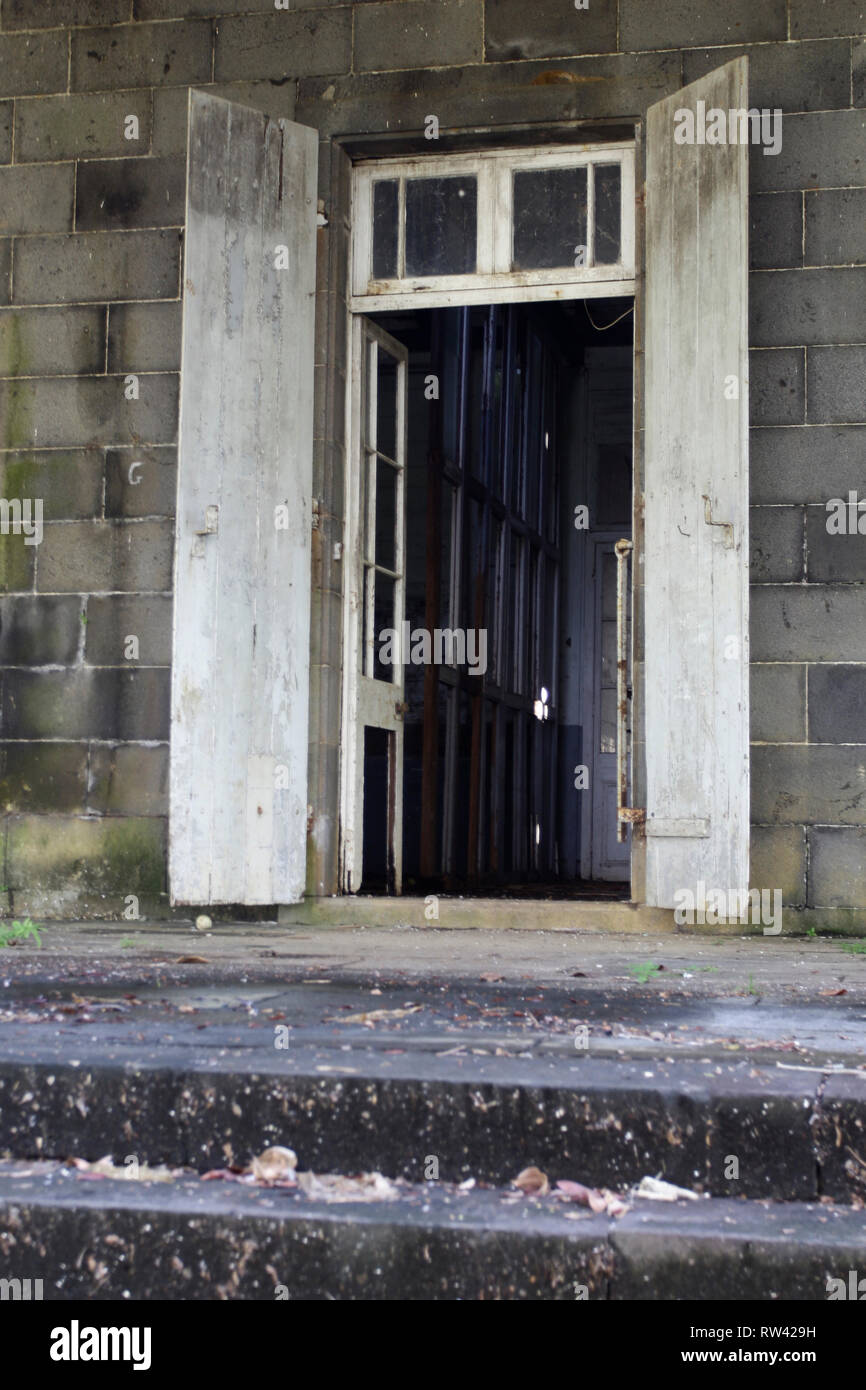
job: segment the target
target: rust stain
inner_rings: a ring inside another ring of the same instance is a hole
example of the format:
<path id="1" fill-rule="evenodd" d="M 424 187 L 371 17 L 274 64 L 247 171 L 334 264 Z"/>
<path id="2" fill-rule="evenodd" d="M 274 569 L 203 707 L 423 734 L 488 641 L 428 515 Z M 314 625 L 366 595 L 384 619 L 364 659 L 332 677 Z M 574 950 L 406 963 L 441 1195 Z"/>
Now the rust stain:
<path id="1" fill-rule="evenodd" d="M 531 85 L 583 84 L 593 82 L 600 82 L 606 79 L 599 75 L 576 75 L 563 70 L 546 70 L 532 79 Z"/>

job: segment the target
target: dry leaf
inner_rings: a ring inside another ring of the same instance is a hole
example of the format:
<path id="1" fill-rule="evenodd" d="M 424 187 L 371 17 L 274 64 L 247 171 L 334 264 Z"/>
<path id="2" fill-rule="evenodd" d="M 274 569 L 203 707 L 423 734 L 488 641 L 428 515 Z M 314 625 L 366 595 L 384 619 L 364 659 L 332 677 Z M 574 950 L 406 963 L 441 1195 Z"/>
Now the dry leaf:
<path id="1" fill-rule="evenodd" d="M 501 982 L 506 978 L 501 974 L 491 971 L 480 973 L 479 980 L 486 982 Z"/>
<path id="2" fill-rule="evenodd" d="M 391 1009 L 379 1009 L 327 1019 L 328 1022 L 342 1022 L 370 1024 L 381 1021 L 386 1021 L 403 1018 L 420 1011 L 421 1006 L 411 1006 L 411 1007 Z"/>
<path id="3" fill-rule="evenodd" d="M 177 958 L 176 959 L 175 963 L 188 963 L 205 964 L 209 963 L 206 957 L 198 955 L 184 955 Z"/>
<path id="4" fill-rule="evenodd" d="M 546 1195 L 551 1191 L 548 1176 L 535 1166 L 530 1166 L 521 1171 L 515 1179 L 513 1185 L 518 1188 L 526 1195 Z"/>
<path id="5" fill-rule="evenodd" d="M 377 1172 L 361 1175 L 355 1178 L 338 1175 L 317 1175 L 307 1172 L 298 1174 L 298 1183 L 304 1194 L 312 1199 L 337 1203 L 355 1201 L 382 1201 L 393 1200 L 400 1195 L 400 1187 Z"/>
<path id="6" fill-rule="evenodd" d="M 662 1180 L 651 1177 L 646 1175 L 635 1190 L 636 1195 L 654 1200 L 673 1201 L 683 1198 L 694 1201 L 700 1200 L 699 1194 Z"/>
<path id="7" fill-rule="evenodd" d="M 297 1156 L 292 1149 L 280 1146 L 271 1146 L 252 1159 L 251 1170 L 254 1177 L 262 1182 L 292 1181 L 296 1178 Z"/>

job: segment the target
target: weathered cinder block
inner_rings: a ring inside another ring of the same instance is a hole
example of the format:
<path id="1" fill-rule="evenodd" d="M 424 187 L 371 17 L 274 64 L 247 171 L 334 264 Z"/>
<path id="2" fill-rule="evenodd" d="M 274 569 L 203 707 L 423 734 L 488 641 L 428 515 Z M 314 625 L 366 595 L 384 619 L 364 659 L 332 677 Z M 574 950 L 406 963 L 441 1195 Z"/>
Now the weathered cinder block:
<path id="1" fill-rule="evenodd" d="M 57 816 L 15 816 L 10 818 L 7 841 L 7 883 L 12 890 L 31 890 L 37 883 L 44 891 L 53 888 L 65 893 L 72 905 L 81 892 L 113 890 L 122 893 L 161 892 L 165 885 L 165 822 L 154 818 L 77 818 Z"/>
<path id="2" fill-rule="evenodd" d="M 805 193 L 805 249 L 804 260 L 807 265 L 843 265 L 866 262 L 866 188 L 856 189 L 831 189 Z"/>
<path id="3" fill-rule="evenodd" d="M 809 348 L 807 356 L 808 423 L 862 423 L 866 418 L 866 345 L 855 346 L 822 346 Z"/>
<path id="4" fill-rule="evenodd" d="M 208 19 L 194 19 L 175 23 L 126 25 L 119 27 L 74 31 L 72 37 L 72 91 L 94 91 L 126 88 L 186 85 L 209 80 L 211 74 L 212 28 Z"/>
<path id="5" fill-rule="evenodd" d="M 169 724 L 169 672 L 161 667 L 127 671 L 105 668 L 76 668 L 64 671 L 44 671 L 6 670 L 3 682 L 3 732 L 9 739 L 48 738 L 74 739 L 89 738 L 125 741 L 167 739 Z"/>
<path id="6" fill-rule="evenodd" d="M 154 156 L 185 155 L 187 149 L 189 94 L 188 88 L 161 88 L 153 91 L 153 115 L 152 152 Z"/>
<path id="7" fill-rule="evenodd" d="M 72 225 L 74 175 L 74 164 L 47 164 L 39 167 L 7 166 L 0 168 L 0 233 L 7 235 L 69 231 Z"/>
<path id="8" fill-rule="evenodd" d="M 860 489 L 860 496 L 866 496 L 866 426 L 803 426 L 792 428 L 755 428 L 750 431 L 750 496 L 753 504 L 800 502 L 824 503 L 829 497 L 846 496 L 849 488 Z"/>
<path id="9" fill-rule="evenodd" d="M 751 813 L 754 820 L 763 823 L 861 825 L 866 817 L 866 746 L 789 745 L 755 745 L 751 751 Z"/>
<path id="10" fill-rule="evenodd" d="M 751 507 L 750 512 L 750 579 L 752 583 L 782 583 L 803 579 L 803 545 L 804 517 L 802 507 Z"/>
<path id="11" fill-rule="evenodd" d="M 139 20 L 158 20 L 225 13 L 239 14 L 244 13 L 274 13 L 276 0 L 135 0 L 135 18 Z M 332 0 L 290 0 L 292 8 L 314 8 L 320 4 L 330 4 Z M 348 0 L 333 0 L 334 3 L 348 3 Z"/>
<path id="12" fill-rule="evenodd" d="M 751 659 L 755 662 L 769 661 L 852 662 L 866 661 L 866 610 L 862 588 L 852 586 L 789 585 L 785 586 L 757 586 L 750 591 Z"/>
<path id="13" fill-rule="evenodd" d="M 34 588 L 35 568 L 35 552 L 37 547 L 25 544 L 25 536 L 9 533 L 4 535 L 0 532 L 0 592 L 19 592 L 30 591 Z"/>
<path id="14" fill-rule="evenodd" d="M 11 296 L 11 238 L 0 238 L 0 304 L 9 304 Z"/>
<path id="15" fill-rule="evenodd" d="M 755 191 L 864 186 L 866 175 L 866 113 L 860 109 L 798 114 L 783 117 L 783 150 L 776 156 L 765 156 L 754 150 L 750 163 L 750 179 Z"/>
<path id="16" fill-rule="evenodd" d="M 77 596 L 64 597 L 27 595 L 0 598 L 0 663 L 7 666 L 70 665 L 76 661 L 83 633 L 81 599 Z"/>
<path id="17" fill-rule="evenodd" d="M 557 0 L 535 0 L 530 12 L 524 0 L 495 0 L 485 5 L 485 52 L 488 59 L 499 61 L 613 52 L 617 50 L 616 7 L 610 4 L 592 5 L 580 11 Z"/>
<path id="18" fill-rule="evenodd" d="M 5 812 L 79 811 L 83 809 L 86 780 L 87 748 L 85 744 L 52 743 L 0 744 L 0 764 L 2 771 L 0 778 L 0 804 Z"/>
<path id="19" fill-rule="evenodd" d="M 749 59 L 748 92 L 750 108 L 790 111 L 824 111 L 847 107 L 849 103 L 849 41 L 841 39 L 834 42 L 760 44 L 753 46 L 726 48 L 722 55 L 716 48 L 687 51 L 683 54 L 684 82 L 688 84 L 737 56 L 747 55 Z M 770 161 L 778 157 L 767 155 L 755 148 L 751 155 Z M 782 126 L 784 140 L 785 116 Z"/>
<path id="20" fill-rule="evenodd" d="M 105 358 L 105 310 L 101 307 L 68 306 L 63 308 L 0 309 L 0 376 L 69 375 L 103 371 Z"/>
<path id="21" fill-rule="evenodd" d="M 837 35 L 861 35 L 866 29 L 866 11 L 862 0 L 822 0 L 817 4 L 812 0 L 789 0 L 790 32 L 792 39 L 811 37 L 831 37 Z"/>
<path id="22" fill-rule="evenodd" d="M 79 163 L 76 196 L 76 229 L 83 230 L 167 226 L 181 226 L 185 220 L 186 162 L 182 155 L 130 160 L 87 161 Z"/>
<path id="23" fill-rule="evenodd" d="M 173 516 L 176 508 L 177 450 L 173 447 L 142 448 L 135 447 L 109 451 L 106 462 L 105 513 L 110 517 Z"/>
<path id="24" fill-rule="evenodd" d="M 0 495 L 7 498 L 43 498 L 44 520 L 53 521 L 96 517 L 101 509 L 103 489 L 103 452 L 98 449 L 65 451 L 36 451 L 0 454 Z"/>
<path id="25" fill-rule="evenodd" d="M 92 747 L 89 772 L 88 809 L 110 815 L 165 816 L 168 812 L 168 782 L 169 764 L 167 747 L 143 747 L 135 745 L 108 746 L 99 744 Z"/>
<path id="26" fill-rule="evenodd" d="M 15 155 L 17 163 L 69 159 L 81 157 L 140 156 L 148 153 L 151 134 L 151 93 L 144 91 L 128 91 L 115 93 L 62 95 L 44 98 L 18 100 L 15 112 Z M 128 116 L 136 116 L 138 123 L 138 139 L 127 138 L 125 121 Z"/>
<path id="27" fill-rule="evenodd" d="M 645 0 L 620 0 L 619 11 L 620 47 L 626 51 L 677 48 L 692 44 L 722 45 L 735 43 L 783 40 L 787 37 L 786 0 L 767 0 L 759 6 L 748 0 L 731 0 L 722 7 L 710 0 L 669 0 L 663 4 L 647 4 Z"/>
<path id="28" fill-rule="evenodd" d="M 808 831 L 810 849 L 809 906 L 866 908 L 866 828 L 815 827 Z"/>
<path id="29" fill-rule="evenodd" d="M 63 25 L 73 26 L 102 25 L 120 23 L 130 18 L 130 0 L 3 0 L 2 17 L 3 28 L 7 30 L 51 28 Z"/>
<path id="30" fill-rule="evenodd" d="M 166 373 L 141 376 L 139 400 L 126 400 L 124 377 L 44 378 L 0 380 L 0 418 L 5 428 L 5 438 L 0 438 L 3 447 L 21 450 L 39 443 L 43 447 L 134 443 L 138 440 L 156 443 L 171 443 L 176 435 L 178 375 Z"/>
<path id="31" fill-rule="evenodd" d="M 27 304 L 173 298 L 179 293 L 180 233 L 171 229 L 109 233 L 79 233 L 67 236 L 23 237 L 16 245 L 12 300 L 17 304 Z"/>
<path id="32" fill-rule="evenodd" d="M 108 371 L 121 373 L 179 370 L 181 342 L 181 301 L 122 304 L 110 307 L 109 315 L 108 342 Z"/>
<path id="33" fill-rule="evenodd" d="M 679 89 L 681 64 L 678 52 L 616 55 L 560 60 L 552 71 L 549 62 L 488 63 L 451 69 L 435 69 L 327 78 L 301 78 L 295 118 L 316 128 L 323 137 L 351 130 L 370 132 L 423 132 L 426 114 L 439 113 L 442 130 L 474 124 L 518 124 L 642 114 L 648 105 Z"/>
<path id="34" fill-rule="evenodd" d="M 90 597 L 87 604 L 85 660 L 90 665 L 130 668 L 137 666 L 166 666 L 170 664 L 172 653 L 172 600 L 168 595 L 128 596 L 113 595 L 105 597 Z M 131 635 L 138 639 L 139 655 L 137 661 L 126 660 L 127 640 Z M 3 602 L 20 602 L 24 600 L 3 600 Z"/>
<path id="35" fill-rule="evenodd" d="M 88 593 L 169 591 L 172 580 L 173 529 L 169 521 L 146 520 L 121 523 L 93 521 L 45 525 L 43 541 L 39 547 L 38 590 L 44 593 Z"/>
<path id="36" fill-rule="evenodd" d="M 859 268 L 807 269 L 772 272 L 758 272 L 750 275 L 749 292 L 750 345 L 756 347 L 795 345 L 863 343 L 866 339 L 866 267 Z"/>
<path id="37" fill-rule="evenodd" d="M 809 668 L 808 680 L 809 700 L 809 741 L 815 743 L 866 744 L 866 666 L 833 664 L 829 666 L 815 665 Z"/>
<path id="38" fill-rule="evenodd" d="M 66 90 L 67 84 L 68 52 L 66 35 L 59 32 L 42 34 L 0 34 L 0 97 L 12 97 L 29 94 L 52 93 Z"/>
<path id="39" fill-rule="evenodd" d="M 806 848 L 806 831 L 801 827 L 792 826 L 770 827 L 752 825 L 750 836 L 750 886 L 765 889 L 782 889 L 783 906 L 802 906 L 805 901 Z"/>
<path id="40" fill-rule="evenodd" d="M 749 354 L 750 386 L 750 423 L 754 425 L 784 425 L 805 423 L 805 381 L 804 352 L 802 348 L 753 350 Z"/>
<path id="41" fill-rule="evenodd" d="M 352 11 L 346 6 L 332 10 L 324 9 L 276 13 L 260 17 L 255 16 L 220 19 L 216 25 L 214 78 L 219 82 L 346 73 L 351 67 Z"/>
<path id="42" fill-rule="evenodd" d="M 853 106 L 858 107 L 866 106 L 866 39 L 854 40 L 852 47 L 852 78 Z"/>
<path id="43" fill-rule="evenodd" d="M 11 160 L 12 150 L 13 103 L 9 101 L 0 102 L 0 163 L 5 164 Z"/>
<path id="44" fill-rule="evenodd" d="M 751 664 L 750 669 L 750 737 L 755 742 L 803 742 L 806 738 L 806 666 L 790 664 Z"/>
<path id="45" fill-rule="evenodd" d="M 806 533 L 807 555 L 807 577 L 810 582 L 856 582 L 866 585 L 866 514 L 860 512 L 856 518 L 864 527 L 863 535 L 858 531 L 837 533 L 828 529 L 828 521 L 839 512 L 835 506 L 829 513 L 826 506 L 808 507 Z M 827 500 L 845 503 L 844 516 L 846 527 L 851 519 L 848 513 L 848 489 L 841 496 Z"/>
<path id="46" fill-rule="evenodd" d="M 483 59 L 483 0 L 411 0 L 404 4 L 372 3 L 356 7 L 354 22 L 354 71 L 369 71 L 412 68 L 427 65 L 432 67 L 479 62 Z M 500 57 L 537 57 L 543 54 L 518 53 L 490 55 Z M 600 50 L 593 48 L 582 50 L 578 42 L 573 49 L 574 53 Z M 607 44 L 608 51 L 615 50 L 615 42 Z M 573 10 L 571 19 L 578 18 Z"/>
<path id="47" fill-rule="evenodd" d="M 802 192 L 788 192 L 753 196 L 749 202 L 750 225 L 749 243 L 750 265 L 751 269 L 773 269 L 801 265 L 803 256 L 802 247 Z"/>

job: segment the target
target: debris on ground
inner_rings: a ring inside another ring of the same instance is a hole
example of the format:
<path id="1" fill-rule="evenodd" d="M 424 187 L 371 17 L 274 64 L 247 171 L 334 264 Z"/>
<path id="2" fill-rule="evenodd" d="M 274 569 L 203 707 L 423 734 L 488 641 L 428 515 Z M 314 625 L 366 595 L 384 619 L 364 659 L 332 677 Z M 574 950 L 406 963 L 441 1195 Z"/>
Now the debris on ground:
<path id="1" fill-rule="evenodd" d="M 700 1194 L 660 1179 L 649 1176 L 645 1176 L 634 1190 L 636 1196 L 654 1200 L 671 1202 L 681 1199 L 696 1201 L 700 1200 Z"/>

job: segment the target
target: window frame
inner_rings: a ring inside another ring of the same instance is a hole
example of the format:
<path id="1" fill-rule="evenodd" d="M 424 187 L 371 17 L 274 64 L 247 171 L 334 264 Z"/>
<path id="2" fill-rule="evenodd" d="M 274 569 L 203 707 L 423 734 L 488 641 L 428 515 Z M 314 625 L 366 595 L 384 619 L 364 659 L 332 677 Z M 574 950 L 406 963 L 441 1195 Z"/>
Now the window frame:
<path id="1" fill-rule="evenodd" d="M 353 166 L 353 216 L 350 308 L 355 312 L 377 312 L 404 307 L 410 295 L 413 308 L 493 303 L 537 298 L 540 287 L 550 291 L 548 297 L 564 299 L 604 296 L 629 296 L 635 294 L 635 142 L 598 142 L 576 146 L 547 146 L 497 149 L 467 153 L 364 160 Z M 587 204 L 588 263 L 584 266 L 525 270 L 510 269 L 513 238 L 512 195 L 514 173 L 617 164 L 621 171 L 621 258 L 615 265 L 593 265 L 594 219 L 593 178 L 588 177 Z M 398 214 L 398 246 L 405 242 L 405 179 L 474 175 L 477 181 L 477 250 L 476 271 L 465 274 L 375 280 L 372 276 L 373 183 L 389 178 L 399 179 Z"/>

